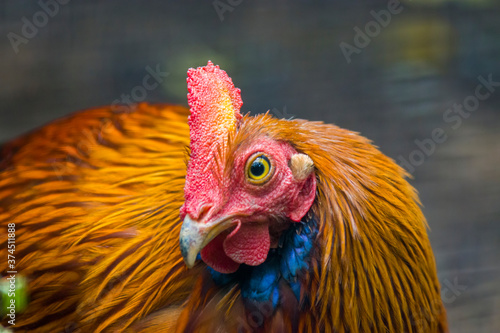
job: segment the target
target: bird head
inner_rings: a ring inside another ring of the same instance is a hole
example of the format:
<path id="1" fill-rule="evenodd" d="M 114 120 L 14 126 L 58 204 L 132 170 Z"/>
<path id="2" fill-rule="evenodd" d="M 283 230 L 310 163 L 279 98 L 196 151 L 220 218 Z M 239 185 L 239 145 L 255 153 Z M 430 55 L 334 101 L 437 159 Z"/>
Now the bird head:
<path id="1" fill-rule="evenodd" d="M 183 223 L 180 234 L 180 246 L 182 254 L 188 267 L 193 267 L 199 252 L 204 262 L 218 272 L 225 273 L 235 272 L 241 264 L 256 266 L 264 262 L 271 248 L 276 247 L 281 233 L 293 223 L 300 222 L 309 210 L 315 198 L 316 184 L 313 161 L 306 155 L 299 152 L 287 142 L 274 139 L 261 131 L 244 129 L 245 120 L 240 113 L 242 103 L 240 90 L 234 87 L 232 81 L 223 70 L 209 62 L 207 66 L 188 70 L 188 101 L 191 112 L 188 120 L 190 128 L 190 154 L 184 191 L 185 201 L 180 213 Z"/>

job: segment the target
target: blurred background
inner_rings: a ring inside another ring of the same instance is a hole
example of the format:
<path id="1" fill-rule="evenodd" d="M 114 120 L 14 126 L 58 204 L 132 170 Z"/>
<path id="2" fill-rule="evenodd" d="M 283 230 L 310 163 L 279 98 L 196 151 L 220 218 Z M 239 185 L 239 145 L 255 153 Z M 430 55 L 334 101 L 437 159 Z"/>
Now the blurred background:
<path id="1" fill-rule="evenodd" d="M 430 237 L 436 256 L 440 282 L 452 332 L 500 332 L 500 84 L 500 5 L 497 0 L 353 1 L 261 1 L 221 0 L 203 2 L 145 1 L 96 1 L 43 0 L 39 1 L 0 1 L 0 143 L 73 111 L 111 103 L 166 102 L 186 104 L 186 69 L 201 66 L 210 59 L 228 72 L 242 92 L 244 112 L 260 113 L 269 110 L 277 117 L 320 120 L 356 131 L 371 139 L 384 152 L 413 174 L 411 183 L 418 189 L 430 227 Z M 143 83 L 147 75 L 155 79 Z"/>

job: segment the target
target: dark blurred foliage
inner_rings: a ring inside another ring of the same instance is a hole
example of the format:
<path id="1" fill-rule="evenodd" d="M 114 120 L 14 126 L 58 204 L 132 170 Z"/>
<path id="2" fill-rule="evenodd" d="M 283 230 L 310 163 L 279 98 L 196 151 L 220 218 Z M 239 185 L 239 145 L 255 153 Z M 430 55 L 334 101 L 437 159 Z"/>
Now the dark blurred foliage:
<path id="1" fill-rule="evenodd" d="M 410 181 L 419 191 L 427 218 L 452 332 L 500 332 L 500 167 L 500 86 L 463 116 L 447 111 L 455 105 L 474 101 L 479 76 L 500 83 L 500 7 L 497 0 L 404 1 L 383 25 L 376 22 L 373 13 L 389 12 L 390 1 L 317 1 L 277 2 L 229 0 L 201 2 L 189 1 L 65 1 L 52 16 L 38 13 L 44 8 L 38 1 L 1 1 L 0 6 L 0 141 L 4 141 L 72 111 L 112 103 L 125 94 L 132 94 L 132 101 L 172 102 L 186 104 L 185 74 L 188 67 L 204 66 L 209 58 L 227 71 L 243 92 L 243 111 L 262 112 L 269 110 L 278 117 L 296 117 L 329 122 L 361 133 L 374 141 L 384 153 L 399 161 L 405 159 L 414 179 Z M 170 73 L 156 89 L 141 89 L 148 67 Z M 346 58 L 340 45 L 355 46 L 356 27 L 365 33 L 365 28 L 371 28 L 368 43 Z M 22 37 L 26 22 L 39 25 L 29 38 Z M 445 142 L 430 143 L 437 128 L 446 138 Z M 25 39 L 13 48 L 13 34 Z"/>

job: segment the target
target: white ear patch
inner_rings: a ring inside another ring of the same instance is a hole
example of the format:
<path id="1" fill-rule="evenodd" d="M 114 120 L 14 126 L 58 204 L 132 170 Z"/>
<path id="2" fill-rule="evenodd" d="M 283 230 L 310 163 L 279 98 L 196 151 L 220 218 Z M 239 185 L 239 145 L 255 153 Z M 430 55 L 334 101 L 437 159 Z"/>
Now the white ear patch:
<path id="1" fill-rule="evenodd" d="M 291 158 L 289 166 L 295 179 L 299 181 L 305 180 L 312 172 L 314 168 L 314 163 L 308 155 L 299 153 L 298 154 L 294 154 Z"/>

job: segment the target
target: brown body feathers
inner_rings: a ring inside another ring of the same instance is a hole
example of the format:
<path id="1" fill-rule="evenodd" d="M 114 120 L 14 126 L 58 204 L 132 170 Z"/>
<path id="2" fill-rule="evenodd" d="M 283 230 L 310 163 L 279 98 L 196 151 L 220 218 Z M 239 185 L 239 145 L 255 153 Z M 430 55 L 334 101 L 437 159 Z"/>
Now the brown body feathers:
<path id="1" fill-rule="evenodd" d="M 165 106 L 142 105 L 121 112 L 103 108 L 82 112 L 48 125 L 3 147 L 3 164 L 0 173 L 0 221 L 4 229 L 8 223 L 16 223 L 16 266 L 18 273 L 29 279 L 30 302 L 26 312 L 18 316 L 15 328 L 53 332 L 77 329 L 81 332 L 118 331 L 131 326 L 141 318 L 160 309 L 177 308 L 189 295 L 196 275 L 193 270 L 188 276 L 178 248 L 179 209 L 182 204 L 185 172 L 186 149 L 189 145 L 187 118 L 189 111 L 183 107 Z M 1 239 L 0 252 L 3 257 L 7 257 L 6 237 Z"/>

